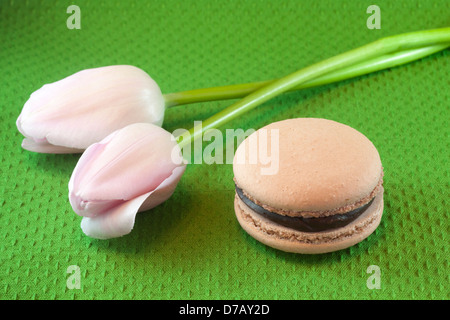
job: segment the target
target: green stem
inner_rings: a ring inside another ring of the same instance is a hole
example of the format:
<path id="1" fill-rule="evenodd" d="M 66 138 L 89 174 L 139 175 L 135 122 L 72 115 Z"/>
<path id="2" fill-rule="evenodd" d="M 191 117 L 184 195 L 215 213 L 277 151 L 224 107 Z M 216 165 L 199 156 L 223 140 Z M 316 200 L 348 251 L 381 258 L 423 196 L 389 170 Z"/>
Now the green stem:
<path id="1" fill-rule="evenodd" d="M 307 82 L 325 75 L 332 72 L 360 63 L 400 51 L 429 46 L 450 42 L 450 28 L 443 28 L 416 32 L 387 37 L 327 59 L 297 71 L 278 80 L 272 82 L 246 96 L 242 99 L 233 104 L 214 115 L 200 124 L 195 126 L 178 137 L 178 142 L 181 148 L 201 136 L 206 130 L 218 127 L 240 116 L 272 98 Z"/>
<path id="2" fill-rule="evenodd" d="M 385 55 L 347 67 L 306 82 L 287 91 L 294 91 L 328 84 L 353 78 L 385 69 L 396 67 L 425 57 L 446 49 L 450 47 L 450 43 L 433 45 L 415 49 L 406 50 Z M 242 98 L 251 93 L 275 81 L 276 80 L 269 80 L 257 82 L 207 88 L 164 94 L 167 108 L 176 106 L 189 104 L 193 103 Z"/>

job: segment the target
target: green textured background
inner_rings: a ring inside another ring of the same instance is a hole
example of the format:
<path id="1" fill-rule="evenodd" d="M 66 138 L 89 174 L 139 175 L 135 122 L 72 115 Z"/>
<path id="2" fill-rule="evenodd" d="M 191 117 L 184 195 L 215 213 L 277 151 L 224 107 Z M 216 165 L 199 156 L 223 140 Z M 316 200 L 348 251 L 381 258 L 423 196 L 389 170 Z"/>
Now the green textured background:
<path id="1" fill-rule="evenodd" d="M 82 69 L 115 64 L 132 64 L 146 70 L 158 83 L 164 93 L 190 89 L 276 78 L 323 59 L 389 35 L 411 31 L 450 26 L 450 1 L 331 1 L 268 0 L 224 1 L 218 0 L 174 1 L 0 0 L 0 114 L 1 118 L 0 249 L 0 298 L 5 299 L 449 299 L 448 235 L 449 231 L 449 97 L 450 51 L 446 51 L 402 67 L 327 86 L 282 95 L 229 124 L 227 128 L 258 128 L 277 120 L 296 117 L 322 117 L 348 124 L 365 134 L 378 147 L 385 170 L 385 211 L 380 227 L 366 241 L 344 251 L 314 256 L 289 254 L 266 247 L 248 236 L 239 226 L 233 211 L 232 165 L 189 165 L 172 198 L 153 210 L 137 216 L 134 232 L 122 238 L 103 241 L 86 238 L 79 226 L 81 218 L 72 212 L 68 199 L 68 181 L 79 155 L 45 155 L 28 152 L 20 148 L 22 138 L 14 123 L 29 95 L 44 84 L 58 80 Z M 164 129 L 191 128 L 194 120 L 205 119 L 232 102 L 224 101 L 177 107 L 167 110 Z M 381 9 L 381 30 L 368 30 L 366 7 L 376 3 Z M 73 3 L 81 8 L 81 30 L 68 30 L 66 9 Z M 381 289 L 368 290 L 366 268 L 375 264 L 381 269 Z M 81 289 L 69 290 L 66 285 L 69 265 L 78 265 L 81 271 Z"/>

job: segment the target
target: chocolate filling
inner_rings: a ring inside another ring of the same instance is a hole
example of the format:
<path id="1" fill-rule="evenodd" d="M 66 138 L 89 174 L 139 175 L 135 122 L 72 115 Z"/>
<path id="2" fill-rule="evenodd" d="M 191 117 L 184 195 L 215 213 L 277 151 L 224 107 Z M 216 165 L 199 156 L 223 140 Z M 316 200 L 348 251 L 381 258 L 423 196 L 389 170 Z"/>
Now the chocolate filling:
<path id="1" fill-rule="evenodd" d="M 313 217 L 309 218 L 284 216 L 268 210 L 255 203 L 245 196 L 242 190 L 236 186 L 236 192 L 241 200 L 250 208 L 255 212 L 272 221 L 283 226 L 304 232 L 317 232 L 339 228 L 345 226 L 356 219 L 358 217 L 372 204 L 373 200 L 359 208 L 353 210 L 343 214 L 337 214 L 325 217 Z"/>

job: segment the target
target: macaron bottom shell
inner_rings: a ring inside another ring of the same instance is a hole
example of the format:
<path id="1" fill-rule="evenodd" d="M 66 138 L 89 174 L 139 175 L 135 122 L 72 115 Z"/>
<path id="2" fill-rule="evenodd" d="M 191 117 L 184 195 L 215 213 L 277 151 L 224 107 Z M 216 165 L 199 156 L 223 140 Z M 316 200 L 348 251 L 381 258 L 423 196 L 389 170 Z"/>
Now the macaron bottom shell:
<path id="1" fill-rule="evenodd" d="M 236 194 L 234 203 L 236 216 L 239 223 L 244 230 L 251 236 L 260 242 L 273 248 L 288 252 L 304 254 L 319 254 L 337 251 L 350 247 L 362 241 L 372 234 L 378 226 L 381 220 L 384 206 L 383 197 L 383 189 L 381 189 L 365 212 L 355 220 L 349 224 L 343 227 L 327 231 L 315 232 L 303 232 L 279 225 L 269 220 L 250 209 Z"/>

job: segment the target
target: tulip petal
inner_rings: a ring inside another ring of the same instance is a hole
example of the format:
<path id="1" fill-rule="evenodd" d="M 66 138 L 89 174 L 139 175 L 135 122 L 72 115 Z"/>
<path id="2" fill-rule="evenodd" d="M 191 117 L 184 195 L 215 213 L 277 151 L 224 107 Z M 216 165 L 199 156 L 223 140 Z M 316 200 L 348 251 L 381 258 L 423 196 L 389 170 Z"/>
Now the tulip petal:
<path id="1" fill-rule="evenodd" d="M 24 136 L 38 141 L 44 138 L 50 144 L 67 148 L 66 153 L 73 151 L 79 153 L 90 145 L 101 140 L 109 134 L 132 123 L 141 122 L 152 123 L 158 126 L 162 125 L 165 108 L 165 102 L 161 91 L 156 82 L 146 73 L 137 67 L 126 65 L 117 65 L 83 70 L 61 80 L 45 85 L 31 94 L 16 122 L 17 128 Z M 30 151 L 54 153 L 62 149 L 54 148 L 36 147 L 31 146 Z"/>
<path id="2" fill-rule="evenodd" d="M 80 153 L 84 151 L 81 149 L 71 148 L 55 145 L 50 144 L 47 142 L 37 142 L 34 140 L 30 138 L 25 138 L 22 142 L 22 148 L 29 151 L 41 153 L 63 154 L 70 153 Z"/>
<path id="3" fill-rule="evenodd" d="M 108 211 L 94 217 L 83 217 L 81 224 L 81 227 L 83 231 L 87 236 L 98 239 L 106 239 L 120 237 L 130 233 L 134 226 L 135 218 L 139 208 L 150 194 L 148 193 L 131 200 L 124 202 Z"/>
<path id="4" fill-rule="evenodd" d="M 75 168 L 68 188 L 74 195 L 86 201 L 101 200 L 129 200 L 147 192 L 155 190 L 161 183 L 171 175 L 173 170 L 181 165 L 172 159 L 173 150 L 179 149 L 174 137 L 168 132 L 158 126 L 142 123 L 135 123 L 115 132 L 99 143 L 91 145 L 83 154 Z M 81 215 L 88 216 L 83 212 Z"/>
<path id="5" fill-rule="evenodd" d="M 186 168 L 186 163 L 182 161 L 181 150 L 175 139 L 170 133 L 158 126 L 147 123 L 137 123 L 125 127 L 112 133 L 101 141 L 90 146 L 80 158 L 69 181 L 69 198 L 72 208 L 78 215 L 83 216 L 82 223 L 82 228 L 86 235 L 94 238 L 105 239 L 122 236 L 132 231 L 137 212 L 151 209 L 168 199 L 173 193 Z"/>
<path id="6" fill-rule="evenodd" d="M 151 194 L 142 205 L 139 211 L 144 211 L 149 210 L 157 206 L 165 201 L 171 197 L 179 181 L 185 170 L 186 166 L 182 166 L 180 167 L 176 167 L 173 171 L 172 175 L 162 182 Z"/>
<path id="7" fill-rule="evenodd" d="M 185 171 L 185 166 L 174 168 L 172 175 L 166 179 L 153 191 L 147 193 L 136 198 L 122 203 L 98 215 L 89 217 L 83 217 L 81 224 L 81 228 L 87 236 L 98 239 L 108 239 L 123 236 L 131 232 L 134 226 L 136 214 L 139 212 L 148 210 L 160 204 L 168 199 L 174 192 L 178 182 Z"/>
<path id="8" fill-rule="evenodd" d="M 112 207 L 108 204 L 111 199 L 101 200 L 83 199 L 77 192 L 79 185 L 79 181 L 86 173 L 90 168 L 96 156 L 102 153 L 111 139 L 116 135 L 118 131 L 115 131 L 100 142 L 92 145 L 87 149 L 86 149 L 75 167 L 68 184 L 69 190 L 69 200 L 74 210 L 78 215 L 86 217 L 91 217 L 95 216 L 99 213 L 105 211 L 105 205 L 109 208 Z"/>

